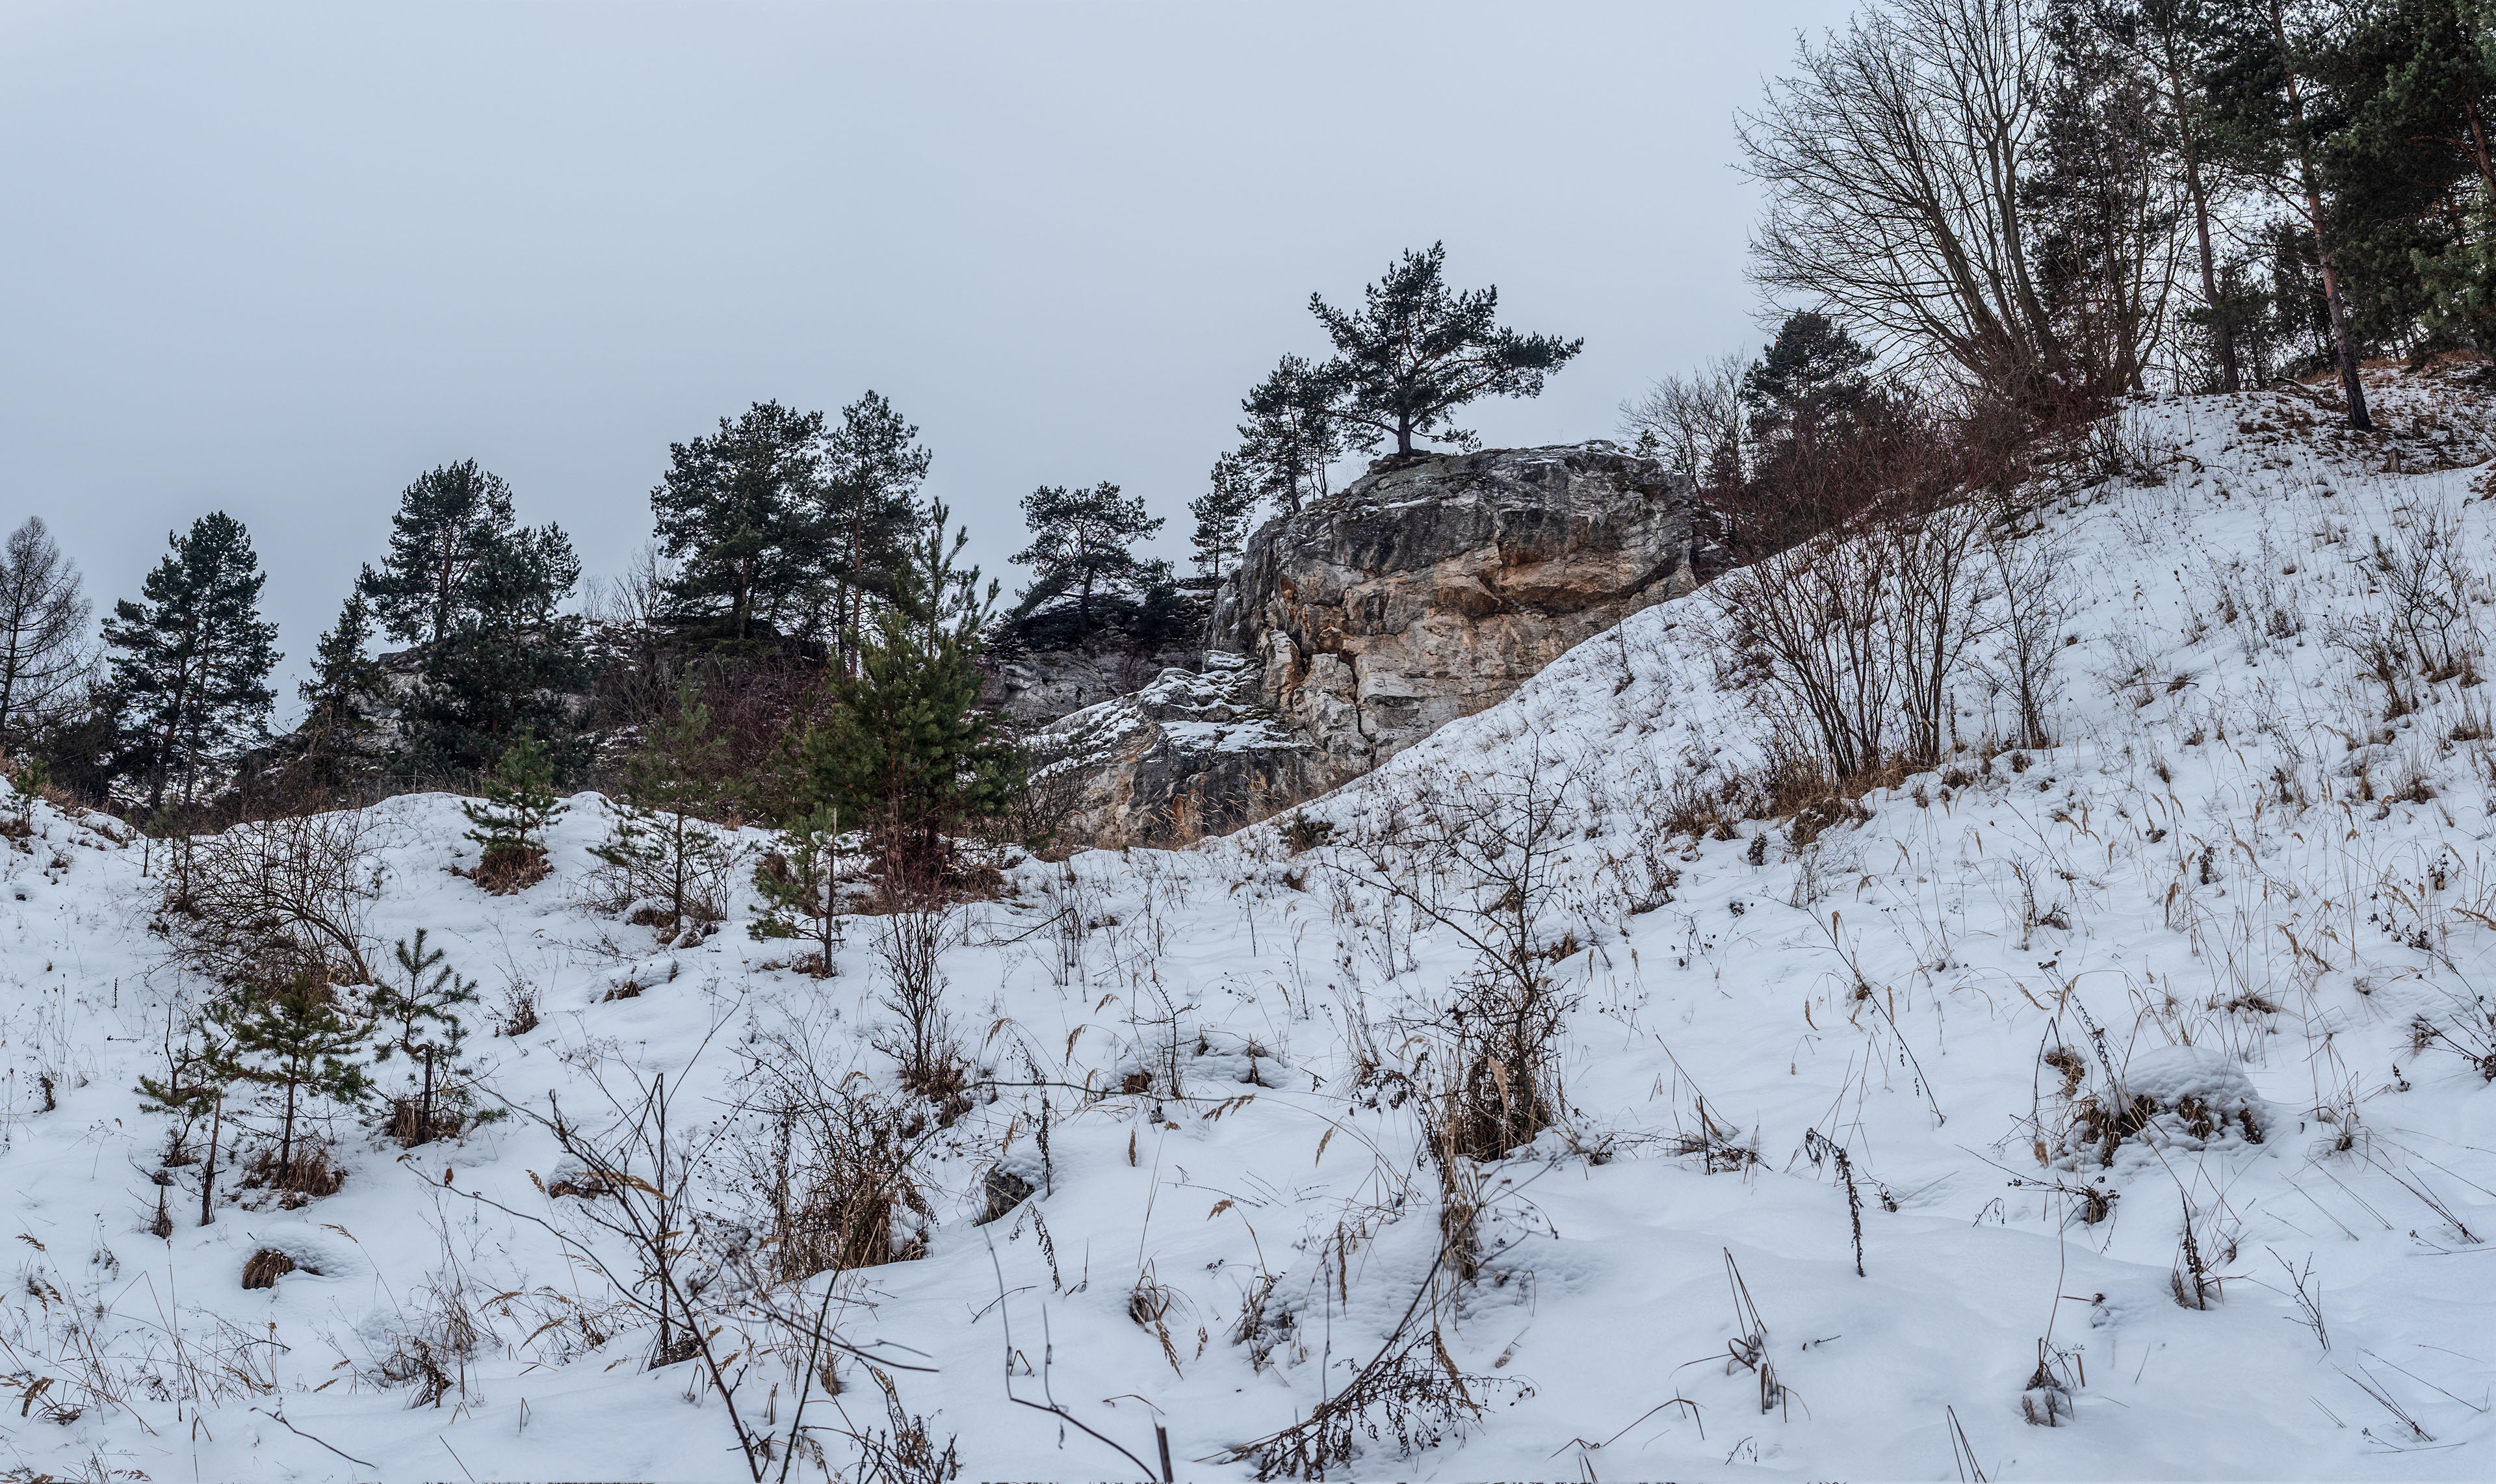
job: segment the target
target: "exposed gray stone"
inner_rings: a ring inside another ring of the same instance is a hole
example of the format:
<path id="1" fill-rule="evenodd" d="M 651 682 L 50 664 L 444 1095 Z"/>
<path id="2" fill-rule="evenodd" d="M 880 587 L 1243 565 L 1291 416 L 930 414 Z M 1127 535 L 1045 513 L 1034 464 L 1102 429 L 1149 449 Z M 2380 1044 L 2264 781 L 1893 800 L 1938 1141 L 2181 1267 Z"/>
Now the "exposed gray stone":
<path id="1" fill-rule="evenodd" d="M 1658 462 L 1602 443 L 1423 457 L 1378 469 L 1300 513 L 1271 521 L 1251 539 L 1242 565 L 1217 597 L 1213 643 L 1260 663 L 1262 696 L 1294 730 L 1309 738 L 1329 784 L 1363 771 L 1454 719 L 1494 704 L 1564 651 L 1638 610 L 1695 587 L 1703 566 L 1690 492 Z"/>
<path id="2" fill-rule="evenodd" d="M 1034 788 L 1073 787 L 1075 796 L 1067 826 L 1077 837 L 1105 843 L 1158 844 L 1228 829 L 1264 813 L 1265 801 L 1302 797 L 1317 785 L 1311 746 L 1286 728 L 1259 699 L 1257 669 L 1240 656 L 1211 654 L 1201 674 L 1170 667 L 1140 691 L 1070 714 L 1032 737 L 1033 750 L 1044 759 L 1032 777 Z"/>

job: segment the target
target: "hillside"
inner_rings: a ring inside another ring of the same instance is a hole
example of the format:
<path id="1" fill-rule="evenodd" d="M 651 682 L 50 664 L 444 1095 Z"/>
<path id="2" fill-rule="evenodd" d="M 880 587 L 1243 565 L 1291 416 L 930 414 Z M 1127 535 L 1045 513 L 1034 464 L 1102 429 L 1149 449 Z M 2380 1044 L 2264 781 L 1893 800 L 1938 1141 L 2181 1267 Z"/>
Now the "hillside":
<path id="1" fill-rule="evenodd" d="M 1986 637 L 1953 681 L 1950 766 L 1767 819 L 1742 806 L 1775 782 L 1759 692 L 1716 643 L 1716 588 L 1648 607 L 1296 817 L 1180 850 L 1012 863 L 1002 895 L 941 921 L 943 1005 L 974 1069 L 965 1088 L 904 1091 L 888 1053 L 904 919 L 851 918 L 829 979 L 798 973 L 790 941 L 753 939 L 751 893 L 706 940 L 667 944 L 596 904 L 605 802 L 582 794 L 553 833 L 553 876 L 499 898 L 448 869 L 474 859 L 454 799 L 411 795 L 365 812 L 358 935 L 379 957 L 421 927 L 483 990 L 467 1050 L 490 1124 L 410 1149 L 344 1114 L 328 1121 L 343 1187 L 299 1206 L 249 1190 L 198 1225 L 197 1165 L 169 1167 L 170 1237 L 152 1235 L 169 1125 L 131 1091 L 207 986 L 172 962 L 159 887 L 167 854 L 108 819 L 28 807 L 0 943 L 9 1080 L 0 1159 L 21 1270 L 0 1302 L 0 1368 L 23 1401 L 7 1439 L 19 1477 L 741 1478 L 783 1469 L 741 1448 L 715 1375 L 755 1438 L 809 1429 L 786 1476 L 867 1476 L 857 1438 L 923 1427 L 970 1477 L 1134 1477 L 1165 1425 L 1177 1477 L 1245 1478 L 1292 1454 L 1255 1445 L 1315 1413 L 1357 1452 L 1333 1477 L 2480 1477 L 2496 1429 L 2488 1277 L 2496 1249 L 2496 1026 L 2480 992 L 2496 939 L 2496 717 L 2479 676 L 2496 586 L 2488 408 L 2459 382 L 2381 375 L 2382 440 L 2344 443 L 2294 394 L 2150 401 L 2128 410 L 2100 478 L 2040 496 L 2021 551 L 2060 557 L 2046 746 L 2012 750 Z M 1499 1161 L 1429 1159 L 1428 1110 L 1534 1099 L 1451 1076 L 1450 1004 L 1524 964 L 1552 1017 L 1550 1127 Z M 841 1204 L 882 1173 L 890 1207 L 849 1234 L 892 1261 L 778 1283 L 811 1169 L 839 1171 L 810 1209 Z M 715 1342 L 655 1368 L 644 1252 L 601 1226 L 637 1211 L 672 1222 L 673 1280 Z M 661 1097 L 670 1108 L 664 1169 L 625 1132 Z M 559 1110 L 624 1167 L 567 1157 L 546 1121 Z M 2440 679 L 2396 662 L 2369 663 L 2389 642 L 2449 648 Z M 877 1444 L 890 1477 L 934 1476 L 905 1438 Z M 819 1314 L 856 1350 L 831 1359 L 802 1338 Z M 260 1251 L 294 1262 L 268 1288 L 241 1286 Z M 534 1029 L 494 1034 L 515 999 L 534 1002 Z"/>

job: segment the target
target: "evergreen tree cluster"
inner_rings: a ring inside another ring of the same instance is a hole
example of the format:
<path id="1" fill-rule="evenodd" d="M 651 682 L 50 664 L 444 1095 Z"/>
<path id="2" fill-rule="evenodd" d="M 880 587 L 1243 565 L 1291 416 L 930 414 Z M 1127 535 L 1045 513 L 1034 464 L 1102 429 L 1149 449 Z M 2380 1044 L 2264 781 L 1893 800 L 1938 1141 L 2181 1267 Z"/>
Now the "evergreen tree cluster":
<path id="1" fill-rule="evenodd" d="M 331 1192 L 341 1177 L 328 1171 L 325 1132 L 333 1114 L 369 1119 L 402 1146 L 415 1147 L 494 1120 L 494 1112 L 475 1108 L 462 1053 L 478 986 L 455 973 L 422 929 L 394 945 L 394 976 L 359 991 L 300 974 L 282 984 L 242 983 L 225 988 L 188 1017 L 168 1014 L 160 1069 L 142 1073 L 136 1088 L 143 1111 L 170 1118 L 167 1166 L 198 1165 L 200 1225 L 213 1223 L 220 1178 L 243 1147 L 236 1134 L 257 1138 L 263 1154 L 243 1184 L 264 1188 L 284 1207 Z M 407 1068 L 401 1090 L 387 1091 L 388 1067 L 403 1059 Z M 171 1214 L 159 1205 L 158 1235 L 170 1235 Z"/>
<path id="2" fill-rule="evenodd" d="M 1347 454 L 1391 445 L 1393 458 L 1412 458 L 1425 441 L 1472 449 L 1480 438 L 1453 421 L 1457 411 L 1485 397 L 1536 397 L 1549 376 L 1579 355 L 1584 341 L 1515 330 L 1497 324 L 1498 289 L 1451 290 L 1446 282 L 1444 242 L 1405 254 L 1365 290 L 1358 309 L 1338 308 L 1314 292 L 1308 304 L 1334 352 L 1323 361 L 1290 354 L 1242 399 L 1238 448 L 1215 460 L 1205 493 L 1192 502 L 1194 558 L 1206 577 L 1219 576 L 1241 550 L 1258 508 L 1294 514 L 1327 492 L 1329 467 Z"/>

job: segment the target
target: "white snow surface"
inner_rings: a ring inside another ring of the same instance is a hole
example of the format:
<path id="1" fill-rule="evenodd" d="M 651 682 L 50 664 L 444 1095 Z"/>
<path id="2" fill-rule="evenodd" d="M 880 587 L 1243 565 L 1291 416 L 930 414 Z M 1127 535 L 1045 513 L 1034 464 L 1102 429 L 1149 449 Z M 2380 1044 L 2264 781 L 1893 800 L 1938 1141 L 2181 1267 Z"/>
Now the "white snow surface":
<path id="1" fill-rule="evenodd" d="M 1390 1428 L 1342 1475 L 1449 1478 L 2472 1478 L 2496 1469 L 2496 1088 L 2447 1042 L 2413 1045 L 2412 1022 L 2466 1023 L 2496 947 L 2489 690 L 2448 679 L 2397 721 L 2336 631 L 2389 601 L 2362 565 L 2372 536 L 2453 520 L 2483 631 L 2496 519 L 2470 467 L 2415 475 L 2314 434 L 2293 395 L 2149 401 L 2126 414 L 2168 478 L 2084 489 L 2042 514 L 2073 564 L 2050 749 L 1989 755 L 2003 708 L 1963 683 L 1954 766 L 1864 796 L 1871 817 L 1793 849 L 1783 821 L 1745 820 L 1733 840 L 1662 838 L 1664 800 L 1761 761 L 1757 706 L 1719 688 L 1700 594 L 1644 611 L 1561 659 L 1505 704 L 1460 722 L 1306 812 L 1336 830 L 1298 855 L 1267 825 L 1181 851 L 1099 852 L 1011 867 L 1004 898 L 971 906 L 943 965 L 955 1030 L 988 1089 L 921 1156 L 927 1255 L 838 1276 L 844 1338 L 895 1359 L 898 1395 L 976 1478 L 1133 1478 L 1135 1464 L 1030 1403 L 1045 1399 L 1149 1464 L 1158 1419 L 1182 1479 L 1251 1477 L 1226 1451 L 1305 1417 L 1368 1363 L 1432 1269 L 1440 1198 L 1413 1116 L 1360 1067 L 1400 1054 L 1394 1023 L 1445 1000 L 1476 953 L 1374 890 L 1357 841 L 1425 794 L 1537 774 L 1569 787 L 1568 845 L 1538 929 L 1578 1005 L 1564 1026 L 1565 1129 L 1483 1170 L 1482 1276 L 1440 1297 L 1437 1324 L 1481 1415 L 1435 1445 L 1402 1453 Z M 891 1091 L 874 918 L 854 919 L 830 979 L 773 967 L 792 945 L 749 938 L 750 897 L 707 943 L 673 950 L 587 905 L 604 801 L 583 794 L 554 832 L 552 878 L 498 898 L 447 869 L 475 855 L 452 797 L 390 800 L 366 935 L 381 947 L 422 927 L 485 992 L 470 1045 L 483 1093 L 519 1112 L 459 1139 L 402 1150 L 352 1111 L 328 1119 L 345 1188 L 293 1212 L 225 1204 L 201 1227 L 192 1165 L 174 1170 L 172 1238 L 149 1236 L 166 1127 L 131 1091 L 159 1057 L 168 1014 L 206 995 L 153 931 L 162 857 L 105 819 L 34 806 L 30 850 L 2 850 L 0 1178 L 18 1267 L 0 1301 L 0 1370 L 26 1404 L 0 1419 L 13 1476 L 175 1479 L 748 1478 L 724 1408 L 692 1363 L 650 1369 L 647 1328 L 584 1341 L 564 1314 L 611 1306 L 607 1279 L 563 1249 L 562 1158 L 533 1113 L 605 1114 L 596 1084 L 668 1075 L 685 1124 L 737 1128 L 748 1061 L 799 1026 L 829 1072 Z M 2060 1047 L 2083 1099 L 2108 1091 L 2254 1107 L 2262 1139 L 2162 1120 L 2107 1164 L 2069 1146 Z M 455 1388 L 428 1407 L 377 1368 L 450 1292 L 487 1329 Z M 812 1395 L 825 1467 L 856 1476 L 854 1431 L 886 1426 L 881 1393 L 846 1360 L 839 1398 Z M 2478 437 L 2465 392 L 2386 378 L 2385 417 Z M 786 1431 L 801 1373 L 770 1354 L 739 1357 L 739 1408 Z M 1733 1361 L 1732 1268 L 1757 1310 L 1785 1402 L 1763 1413 L 1758 1376 Z M 1261 1273 L 1291 1325 L 1261 1368 L 1235 1332 Z M 751 1217 L 759 1197 L 717 1154 L 703 1165 L 704 1221 Z M 496 1037 L 483 1013 L 514 982 L 540 997 L 537 1030 Z M 1861 1277 L 1837 1163 L 1806 1155 L 1809 1131 L 1845 1150 L 1861 1195 Z M 997 1166 L 1039 1188 L 1012 1216 L 974 1224 Z M 2044 1428 L 2022 1413 L 2043 1352 L 2071 1414 Z M 2215 1289 L 2205 1309 L 2176 1299 L 2187 1220 Z M 243 1261 L 270 1247 L 301 1265 L 267 1290 L 240 1287 Z M 1139 1275 L 1170 1289 L 1166 1339 L 1129 1314 Z M 1180 1093 L 1117 1094 L 1128 1073 L 1176 1059 Z M 1705 1120 L 1757 1160 L 1689 1152 Z M 2328 1347 L 2303 1318 L 2291 1270 L 2318 1296 Z"/>

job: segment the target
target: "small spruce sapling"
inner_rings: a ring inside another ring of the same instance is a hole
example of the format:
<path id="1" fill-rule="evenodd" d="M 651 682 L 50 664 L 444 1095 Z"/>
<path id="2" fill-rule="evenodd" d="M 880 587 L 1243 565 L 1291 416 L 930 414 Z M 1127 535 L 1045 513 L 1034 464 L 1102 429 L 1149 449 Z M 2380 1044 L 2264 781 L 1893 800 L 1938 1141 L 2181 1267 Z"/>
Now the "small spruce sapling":
<path id="1" fill-rule="evenodd" d="M 475 880 L 497 895 L 521 890 L 545 876 L 546 832 L 569 808 L 553 792 L 553 764 L 543 743 L 525 733 L 505 752 L 484 787 L 484 801 L 462 803 L 462 811 L 473 827 L 465 837 L 484 848 Z"/>
<path id="2" fill-rule="evenodd" d="M 142 1112 L 168 1115 L 179 1121 L 169 1150 L 169 1163 L 187 1143 L 190 1128 L 204 1117 L 210 1126 L 202 1173 L 200 1225 L 204 1226 L 213 1222 L 213 1196 L 222 1133 L 222 1116 L 230 1073 L 231 1040 L 220 1038 L 212 1025 L 187 1026 L 177 1043 L 172 1020 L 169 1012 L 165 1049 L 167 1070 L 162 1079 L 142 1073 L 137 1087 Z"/>
<path id="3" fill-rule="evenodd" d="M 382 1036 L 373 1058 L 378 1065 L 403 1053 L 415 1067 L 420 1090 L 411 1111 L 403 1103 L 394 1131 L 404 1145 L 421 1145 L 435 1137 L 437 1098 L 449 1078 L 463 1071 L 457 1062 L 466 1035 L 459 1007 L 476 1003 L 478 984 L 457 975 L 445 962 L 445 950 L 427 947 L 427 930 L 420 928 L 413 941 L 401 940 L 395 945 L 395 961 L 404 983 L 385 982 L 374 989 L 370 1002 Z"/>
<path id="4" fill-rule="evenodd" d="M 360 1100 L 370 1087 L 362 1065 L 357 1060 L 369 1029 L 340 1012 L 331 990 L 299 974 L 284 988 L 273 992 L 249 986 L 211 1009 L 210 1016 L 231 1040 L 220 1067 L 229 1079 L 277 1091 L 282 1098 L 276 1187 L 290 1190 L 296 1171 L 296 1126 L 311 1098 L 352 1103 Z"/>
<path id="5" fill-rule="evenodd" d="M 620 797 L 612 803 L 610 836 L 594 851 L 633 899 L 664 898 L 671 920 L 661 928 L 670 937 L 693 921 L 715 921 L 722 912 L 717 893 L 734 863 L 736 849 L 712 830 L 702 817 L 729 804 L 732 788 L 722 781 L 725 744 L 712 727 L 709 710 L 687 689 L 679 697 L 675 718 L 653 727 L 627 765 L 627 780 Z"/>
<path id="6" fill-rule="evenodd" d="M 830 976 L 842 935 L 838 897 L 841 832 L 838 806 L 823 805 L 792 820 L 785 830 L 786 848 L 765 856 L 758 865 L 753 880 L 769 910 L 748 929 L 755 939 L 805 937 L 818 945 L 813 973 L 817 977 Z"/>
<path id="7" fill-rule="evenodd" d="M 50 780 L 48 770 L 43 758 L 29 755 L 18 759 L 10 774 L 9 781 L 15 793 L 19 824 L 23 832 L 32 833 L 32 806 Z"/>

